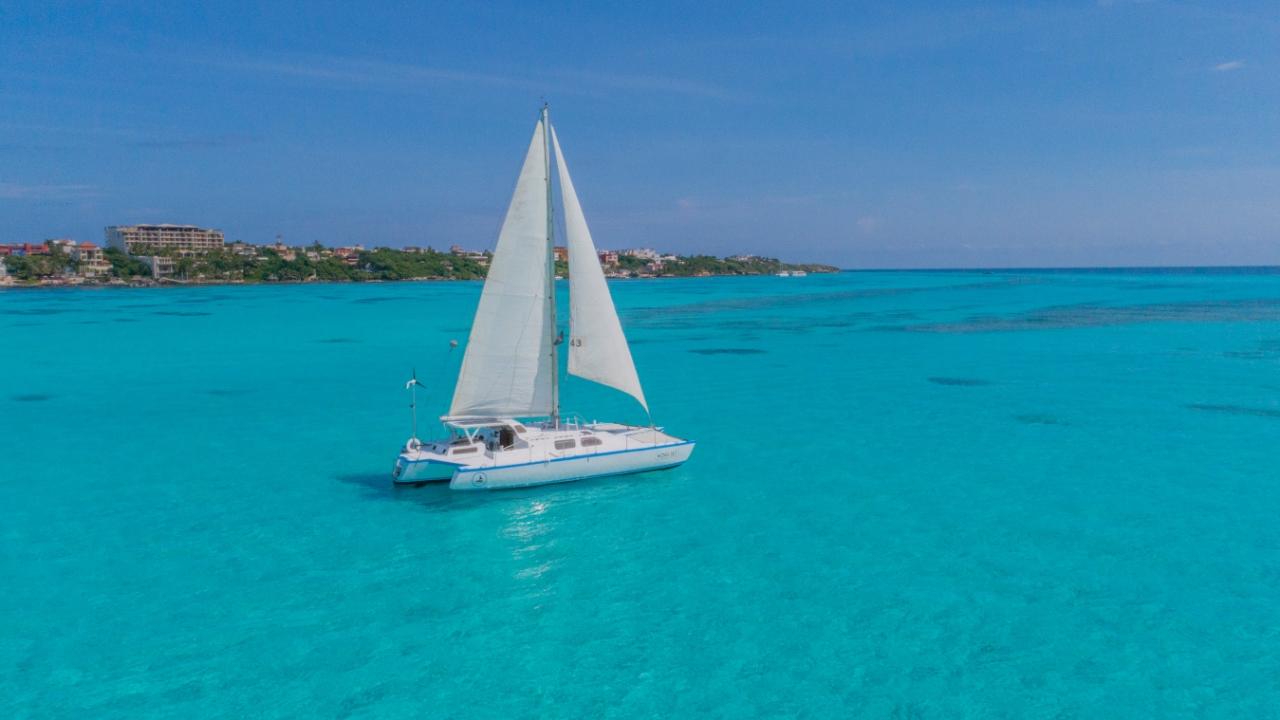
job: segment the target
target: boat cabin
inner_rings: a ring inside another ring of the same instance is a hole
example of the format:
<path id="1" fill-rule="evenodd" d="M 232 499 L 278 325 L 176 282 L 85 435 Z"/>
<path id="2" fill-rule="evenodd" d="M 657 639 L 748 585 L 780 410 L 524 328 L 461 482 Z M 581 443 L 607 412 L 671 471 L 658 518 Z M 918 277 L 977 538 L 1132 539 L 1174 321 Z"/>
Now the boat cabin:
<path id="1" fill-rule="evenodd" d="M 445 423 L 452 431 L 453 437 L 448 446 L 450 455 L 456 454 L 455 448 L 481 448 L 493 452 L 529 446 L 523 437 L 528 433 L 528 428 L 518 420 L 506 418 L 470 418 L 458 420 L 445 419 Z"/>

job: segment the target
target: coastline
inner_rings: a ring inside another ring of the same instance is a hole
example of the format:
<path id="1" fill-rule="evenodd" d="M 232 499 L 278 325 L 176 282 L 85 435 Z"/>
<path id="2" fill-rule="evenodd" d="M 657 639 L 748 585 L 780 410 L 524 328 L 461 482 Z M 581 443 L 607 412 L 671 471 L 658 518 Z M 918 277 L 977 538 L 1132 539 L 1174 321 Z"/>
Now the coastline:
<path id="1" fill-rule="evenodd" d="M 435 282 L 458 283 L 483 283 L 485 278 L 429 277 L 395 279 L 375 278 L 352 280 L 334 279 L 278 280 L 255 281 L 209 280 L 137 279 L 131 281 L 101 282 L 90 280 L 79 282 L 68 282 L 63 279 L 44 279 L 33 282 L 0 282 L 0 290 L 95 289 L 141 289 L 246 286 L 251 287 L 286 285 L 349 285 Z M 691 279 L 769 277 L 774 273 L 712 273 L 697 275 L 662 275 L 638 277 L 609 277 L 609 281 L 641 281 Z M 811 266 L 803 266 L 809 274 L 837 274 L 850 271 L 841 268 L 815 269 Z"/>

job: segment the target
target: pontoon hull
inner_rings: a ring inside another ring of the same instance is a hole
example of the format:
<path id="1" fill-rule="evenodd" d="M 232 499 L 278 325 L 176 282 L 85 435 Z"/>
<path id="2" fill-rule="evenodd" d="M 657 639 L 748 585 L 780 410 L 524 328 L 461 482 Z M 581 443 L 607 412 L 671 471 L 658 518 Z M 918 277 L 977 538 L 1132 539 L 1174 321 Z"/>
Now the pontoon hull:
<path id="1" fill-rule="evenodd" d="M 460 465 L 426 460 L 412 460 L 402 455 L 397 460 L 393 476 L 393 482 L 398 485 L 408 485 L 412 486 L 450 481 Z"/>
<path id="2" fill-rule="evenodd" d="M 598 477 L 629 474 L 672 468 L 681 464 L 689 458 L 695 445 L 692 441 L 649 447 L 571 456 L 510 465 L 462 467 L 454 471 L 449 488 L 457 490 L 484 490 L 528 487 Z"/>

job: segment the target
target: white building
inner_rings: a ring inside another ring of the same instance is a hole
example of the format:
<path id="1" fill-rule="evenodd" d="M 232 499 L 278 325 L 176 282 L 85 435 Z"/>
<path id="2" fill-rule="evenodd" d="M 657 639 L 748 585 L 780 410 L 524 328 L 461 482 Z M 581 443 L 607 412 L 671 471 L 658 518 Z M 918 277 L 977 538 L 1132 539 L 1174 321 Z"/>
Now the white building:
<path id="1" fill-rule="evenodd" d="M 660 259 L 660 254 L 655 250 L 648 248 L 633 248 L 620 251 L 622 255 L 653 261 Z"/>
<path id="2" fill-rule="evenodd" d="M 201 253 L 222 249 L 225 241 L 224 234 L 217 229 L 207 229 L 189 225 L 159 224 L 155 225 L 111 226 L 105 229 L 107 245 L 131 254 L 144 251 L 148 248 L 171 248 L 186 252 Z"/>
<path id="3" fill-rule="evenodd" d="M 156 278 L 169 277 L 174 274 L 175 266 L 175 262 L 172 257 L 162 256 L 138 256 L 138 259 L 147 265 L 151 271 L 152 277 Z"/>
<path id="4" fill-rule="evenodd" d="M 71 248 L 70 255 L 78 264 L 80 274 L 86 277 L 91 277 L 108 274 L 111 268 L 111 263 L 105 259 L 103 249 L 89 242 L 83 242 Z"/>

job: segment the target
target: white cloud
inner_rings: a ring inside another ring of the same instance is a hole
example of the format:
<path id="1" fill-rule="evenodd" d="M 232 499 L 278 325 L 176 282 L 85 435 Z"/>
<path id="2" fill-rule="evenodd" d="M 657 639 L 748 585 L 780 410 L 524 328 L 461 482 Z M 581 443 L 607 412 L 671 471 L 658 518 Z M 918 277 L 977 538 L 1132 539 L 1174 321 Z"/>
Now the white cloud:
<path id="1" fill-rule="evenodd" d="M 1234 71 L 1243 68 L 1245 64 L 1242 60 L 1234 60 L 1215 65 L 1213 69 L 1219 72 Z"/>

